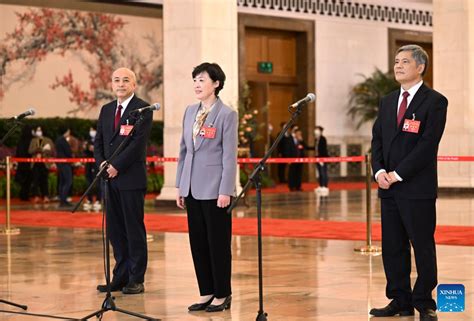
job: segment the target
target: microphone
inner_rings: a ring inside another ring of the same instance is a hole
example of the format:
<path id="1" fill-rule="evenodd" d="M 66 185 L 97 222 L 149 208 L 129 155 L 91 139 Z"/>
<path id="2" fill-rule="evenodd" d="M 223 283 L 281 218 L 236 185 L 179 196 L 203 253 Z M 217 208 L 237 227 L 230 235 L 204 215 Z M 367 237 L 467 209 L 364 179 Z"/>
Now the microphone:
<path id="1" fill-rule="evenodd" d="M 313 93 L 308 93 L 306 97 L 294 103 L 289 107 L 294 108 L 296 108 L 300 106 L 301 105 L 309 103 L 315 101 L 316 95 Z"/>
<path id="2" fill-rule="evenodd" d="M 137 109 L 132 111 L 131 113 L 136 114 L 140 114 L 144 112 L 151 111 L 159 110 L 161 107 L 162 106 L 158 103 L 155 103 L 155 104 L 148 106 Z"/>
<path id="3" fill-rule="evenodd" d="M 34 108 L 30 108 L 30 109 L 18 115 L 11 118 L 11 120 L 20 120 L 26 117 L 31 115 L 35 115 L 36 112 Z"/>

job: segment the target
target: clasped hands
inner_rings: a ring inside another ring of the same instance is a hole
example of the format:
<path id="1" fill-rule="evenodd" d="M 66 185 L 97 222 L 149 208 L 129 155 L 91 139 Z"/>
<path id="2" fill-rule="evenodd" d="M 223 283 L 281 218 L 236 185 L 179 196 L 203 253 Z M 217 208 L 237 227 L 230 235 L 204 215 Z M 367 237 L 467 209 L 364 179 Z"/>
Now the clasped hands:
<path id="1" fill-rule="evenodd" d="M 398 181 L 393 171 L 388 173 L 386 172 L 381 172 L 377 177 L 377 182 L 380 188 L 383 189 L 389 189 L 391 185 L 397 182 L 399 182 Z"/>
<path id="2" fill-rule="evenodd" d="M 108 165 L 106 161 L 103 161 L 100 166 L 100 169 L 107 165 L 107 167 L 105 170 L 106 173 L 107 171 L 107 177 L 110 178 L 115 178 L 118 174 L 118 170 L 113 167 L 113 165 L 109 163 Z"/>

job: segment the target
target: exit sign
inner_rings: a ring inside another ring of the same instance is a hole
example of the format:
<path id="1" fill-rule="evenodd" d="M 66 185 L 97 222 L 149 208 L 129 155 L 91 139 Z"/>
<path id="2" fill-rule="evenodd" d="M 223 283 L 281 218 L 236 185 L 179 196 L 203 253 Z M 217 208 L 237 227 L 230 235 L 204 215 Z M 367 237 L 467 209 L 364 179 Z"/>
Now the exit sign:
<path id="1" fill-rule="evenodd" d="M 268 61 L 264 61 L 262 62 L 258 62 L 258 72 L 261 73 L 272 73 L 273 71 L 273 63 Z"/>

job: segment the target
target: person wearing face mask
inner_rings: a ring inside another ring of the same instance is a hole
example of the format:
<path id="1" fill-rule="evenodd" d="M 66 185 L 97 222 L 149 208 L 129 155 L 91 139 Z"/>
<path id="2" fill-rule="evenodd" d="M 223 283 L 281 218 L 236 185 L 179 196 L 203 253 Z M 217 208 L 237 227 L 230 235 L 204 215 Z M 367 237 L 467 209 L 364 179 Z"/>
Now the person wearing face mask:
<path id="1" fill-rule="evenodd" d="M 73 206 L 67 199 L 71 189 L 73 180 L 73 172 L 71 163 L 57 163 L 58 175 L 58 190 L 59 198 L 60 202 L 59 207 L 68 207 Z M 57 138 L 55 142 L 56 148 L 56 156 L 59 158 L 72 158 L 73 156 L 71 147 L 70 142 L 71 130 L 68 128 L 60 128 L 61 135 Z"/>
<path id="2" fill-rule="evenodd" d="M 83 206 L 84 210 L 88 211 L 92 209 L 94 211 L 100 211 L 102 207 L 101 204 L 101 195 L 100 184 L 96 184 L 95 188 L 87 195 L 87 200 Z M 89 137 L 84 144 L 84 148 L 83 153 L 84 157 L 89 158 L 94 158 L 94 143 L 95 137 L 97 132 L 95 127 L 90 127 L 89 133 Z M 85 174 L 88 184 L 90 185 L 94 179 L 97 173 L 98 169 L 97 165 L 93 162 L 85 163 Z"/>
<path id="3" fill-rule="evenodd" d="M 329 157 L 327 146 L 327 139 L 323 136 L 323 132 L 324 128 L 321 126 L 316 126 L 314 131 L 315 137 L 315 144 L 314 148 L 316 157 Z M 320 162 L 316 164 L 318 175 L 319 186 L 315 191 L 323 195 L 328 195 L 329 192 L 328 185 L 329 180 L 328 175 L 327 163 Z"/>
<path id="4" fill-rule="evenodd" d="M 34 198 L 33 202 L 38 204 L 41 195 L 43 203 L 49 203 L 48 182 L 48 177 L 49 171 L 46 163 L 40 162 L 34 162 L 32 169 L 32 184 L 31 191 Z M 44 136 L 43 129 L 39 126 L 31 132 L 34 137 L 31 141 L 28 151 L 32 156 L 34 158 L 46 158 L 54 155 L 54 142 L 49 138 Z"/>
<path id="5" fill-rule="evenodd" d="M 288 182 L 290 191 L 302 191 L 302 187 L 303 163 L 291 163 L 289 167 L 288 176 Z M 291 157 L 300 158 L 305 157 L 305 151 L 307 148 L 303 138 L 302 132 L 296 125 L 293 129 L 291 137 L 292 138 L 291 143 Z"/>
<path id="6" fill-rule="evenodd" d="M 278 144 L 277 149 L 277 157 L 284 158 L 288 158 L 290 154 L 292 149 L 291 145 L 293 144 L 291 134 L 291 130 L 297 125 L 292 125 L 292 127 L 287 130 Z M 280 183 L 287 183 L 287 179 L 286 172 L 287 163 L 279 163 L 277 167 L 278 169 L 278 177 Z M 280 122 L 280 132 L 286 124 L 285 122 Z"/>
<path id="7" fill-rule="evenodd" d="M 15 180 L 20 186 L 20 191 L 19 196 L 21 200 L 25 201 L 29 201 L 32 179 L 32 164 L 25 162 L 18 162 L 17 169 L 15 175 Z M 20 139 L 17 146 L 16 150 L 15 157 L 23 158 L 29 158 L 32 156 L 29 152 L 29 146 L 33 137 L 31 127 L 25 124 L 21 132 Z"/>
<path id="8" fill-rule="evenodd" d="M 213 312 L 227 310 L 231 305 L 231 224 L 232 216 L 227 210 L 235 193 L 237 162 L 237 146 L 238 142 L 237 129 L 238 120 L 237 112 L 222 102 L 218 95 L 224 85 L 225 75 L 220 66 L 214 63 L 203 63 L 193 69 L 192 73 L 195 96 L 200 101 L 187 107 L 184 116 L 176 180 L 177 193 L 176 200 L 177 206 L 183 210 L 186 206 L 191 250 L 200 294 L 200 300 L 188 307 L 188 311 L 200 311 Z"/>

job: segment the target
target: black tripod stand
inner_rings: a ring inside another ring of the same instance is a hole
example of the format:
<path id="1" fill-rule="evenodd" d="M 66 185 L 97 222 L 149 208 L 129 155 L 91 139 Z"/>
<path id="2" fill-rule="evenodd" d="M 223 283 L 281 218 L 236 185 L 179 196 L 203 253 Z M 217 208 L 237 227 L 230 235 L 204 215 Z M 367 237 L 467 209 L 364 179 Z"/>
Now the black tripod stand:
<path id="1" fill-rule="evenodd" d="M 129 141 L 136 130 L 140 126 L 144 119 L 142 113 L 137 113 L 136 121 L 131 131 L 121 143 L 110 157 L 103 165 L 98 172 L 96 176 L 82 196 L 72 211 L 74 213 L 78 208 L 84 199 L 97 182 L 98 178 L 102 178 L 103 188 L 103 209 L 102 232 L 104 252 L 104 271 L 107 288 L 106 296 L 102 304 L 100 309 L 80 319 L 82 321 L 87 320 L 95 316 L 100 319 L 106 311 L 115 311 L 147 320 L 160 321 L 159 319 L 118 308 L 114 302 L 114 298 L 111 293 L 110 266 L 110 255 L 109 234 L 107 221 L 108 215 L 107 216 L 109 196 L 109 182 L 106 170 L 111 161 L 120 153 L 123 148 Z"/>
<path id="2" fill-rule="evenodd" d="M 49 318 L 67 320 L 77 320 L 73 318 L 56 316 L 43 314 L 38 314 L 18 311 L 0 310 L 0 313 L 23 314 L 21 315 Z M 16 119 L 12 119 L 13 121 L 13 125 L 8 131 L 2 138 L 0 142 L 0 146 L 3 146 L 8 137 L 11 136 L 17 127 L 23 125 L 21 124 L 23 123 Z M 1 299 L 0 298 L 0 303 L 6 304 L 9 305 L 20 308 L 25 311 L 29 308 L 27 306 L 12 302 Z M 6 169 L 9 170 L 9 168 Z"/>
<path id="3" fill-rule="evenodd" d="M 267 314 L 263 308 L 263 274 L 262 251 L 262 234 L 261 229 L 262 225 L 261 218 L 262 218 L 261 207 L 262 203 L 261 198 L 261 173 L 265 168 L 265 164 L 268 159 L 276 148 L 287 131 L 292 125 L 300 114 L 302 110 L 302 104 L 298 104 L 293 111 L 291 105 L 289 109 L 291 114 L 291 118 L 281 131 L 269 149 L 264 156 L 255 167 L 253 172 L 249 176 L 248 180 L 241 192 L 233 201 L 227 212 L 229 212 L 234 208 L 235 208 L 239 201 L 250 187 L 253 184 L 256 190 L 257 221 L 258 229 L 258 262 L 259 284 L 259 309 L 256 321 L 267 321 Z"/>

